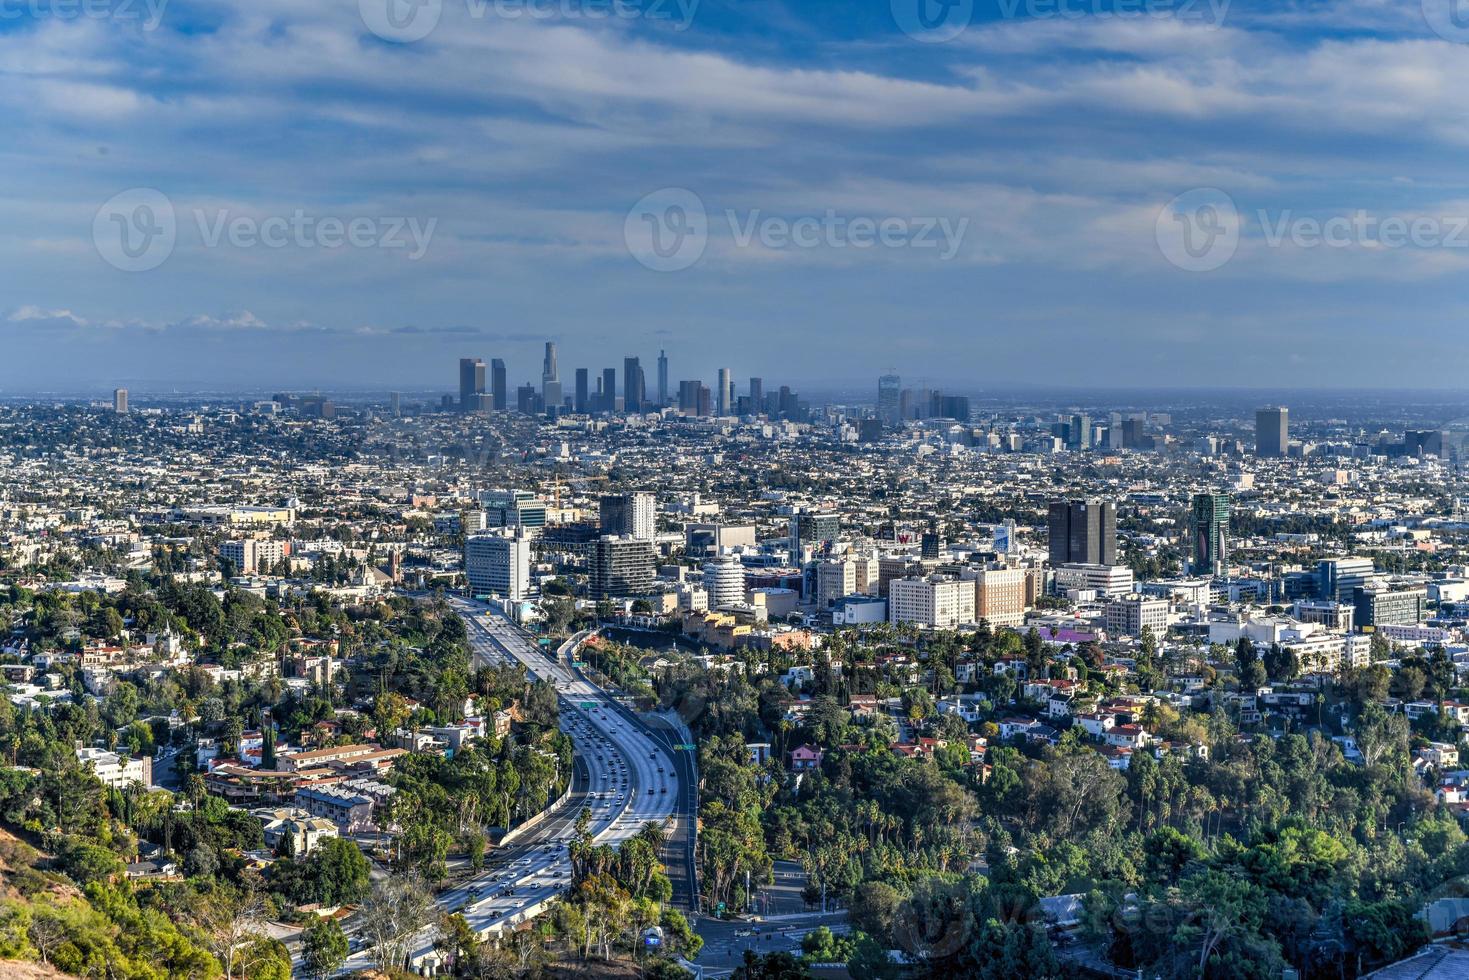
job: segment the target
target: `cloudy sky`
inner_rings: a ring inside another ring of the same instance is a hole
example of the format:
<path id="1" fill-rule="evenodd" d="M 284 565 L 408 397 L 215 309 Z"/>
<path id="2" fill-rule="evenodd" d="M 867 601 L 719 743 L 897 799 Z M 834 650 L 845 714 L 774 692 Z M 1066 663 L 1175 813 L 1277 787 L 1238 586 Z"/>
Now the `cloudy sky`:
<path id="1" fill-rule="evenodd" d="M 0 17 L 0 393 L 85 385 L 453 387 L 458 356 L 505 357 L 514 384 L 539 375 L 541 342 L 560 342 L 562 375 L 668 349 L 675 381 L 724 367 L 778 381 L 865 378 L 887 369 L 949 385 L 1462 387 L 1469 274 L 1469 22 L 1450 18 L 1449 0 L 1292 3 L 1279 0 L 573 0 L 2 0 Z"/>

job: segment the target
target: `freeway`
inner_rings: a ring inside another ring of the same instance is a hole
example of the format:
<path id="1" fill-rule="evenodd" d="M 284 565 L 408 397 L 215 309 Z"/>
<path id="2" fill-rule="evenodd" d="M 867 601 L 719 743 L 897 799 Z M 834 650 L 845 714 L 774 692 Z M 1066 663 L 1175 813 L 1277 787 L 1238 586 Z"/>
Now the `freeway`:
<path id="1" fill-rule="evenodd" d="M 573 737 L 578 764 L 586 769 L 586 795 L 559 807 L 517 841 L 515 847 L 493 853 L 492 866 L 469 881 L 436 896 L 441 908 L 462 913 L 472 929 L 484 937 L 508 929 L 534 916 L 568 885 L 571 873 L 568 844 L 580 803 L 591 810 L 590 834 L 595 843 L 617 845 L 634 836 L 647 823 L 668 821 L 680 796 L 679 775 L 688 769 L 677 767 L 665 741 L 651 736 L 646 728 L 612 698 L 575 671 L 568 657 L 581 637 L 573 638 L 554 654 L 546 654 L 527 633 L 485 604 L 451 597 L 450 604 L 465 618 L 475 661 L 482 663 L 522 663 L 534 678 L 552 681 L 558 690 L 562 728 Z M 431 933 L 426 931 L 410 958 L 410 967 L 421 973 L 434 974 L 443 967 Z M 349 961 L 348 968 L 363 967 L 358 955 Z"/>

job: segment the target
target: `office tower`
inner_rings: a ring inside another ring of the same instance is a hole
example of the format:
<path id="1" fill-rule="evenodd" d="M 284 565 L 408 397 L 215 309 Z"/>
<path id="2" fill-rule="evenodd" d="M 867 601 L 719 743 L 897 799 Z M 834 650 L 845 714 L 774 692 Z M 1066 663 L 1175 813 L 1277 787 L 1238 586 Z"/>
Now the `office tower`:
<path id="1" fill-rule="evenodd" d="M 401 392 L 394 391 L 389 393 L 389 406 L 390 414 L 395 418 L 401 416 Z"/>
<path id="2" fill-rule="evenodd" d="M 113 394 L 113 409 L 116 414 L 126 414 L 128 411 L 128 390 L 125 388 L 117 388 Z"/>
<path id="3" fill-rule="evenodd" d="M 484 508 L 486 524 L 490 527 L 518 527 L 534 530 L 545 527 L 547 518 L 546 504 L 529 491 L 500 489 L 481 492 L 479 496 L 480 505 Z"/>
<path id="4" fill-rule="evenodd" d="M 616 410 L 617 392 L 617 373 L 615 368 L 606 368 L 602 370 L 601 383 L 601 401 L 598 407 L 600 411 L 611 413 Z"/>
<path id="5" fill-rule="evenodd" d="M 1319 598 L 1343 603 L 1352 602 L 1357 588 L 1365 585 L 1373 576 L 1375 572 L 1373 561 L 1368 558 L 1350 557 L 1320 559 L 1317 566 L 1317 594 Z"/>
<path id="6" fill-rule="evenodd" d="M 703 583 L 708 599 L 708 607 L 713 609 L 745 602 L 746 598 L 744 568 L 735 555 L 723 555 L 716 558 L 703 566 Z"/>
<path id="7" fill-rule="evenodd" d="M 1193 496 L 1189 522 L 1191 542 L 1192 570 L 1195 575 L 1220 575 L 1227 562 L 1230 496 L 1223 493 L 1200 493 Z"/>
<path id="8" fill-rule="evenodd" d="M 1049 506 L 1048 521 L 1050 561 L 1053 566 L 1068 564 L 1116 565 L 1116 506 L 1113 501 L 1092 500 L 1052 501 Z"/>
<path id="9" fill-rule="evenodd" d="M 902 421 L 901 406 L 901 377 L 894 374 L 879 376 L 878 385 L 877 414 L 883 425 L 892 428 L 898 427 Z"/>
<path id="10" fill-rule="evenodd" d="M 504 412 L 508 406 L 508 388 L 506 366 L 502 359 L 497 358 L 491 360 L 491 388 L 493 409 L 498 412 Z"/>
<path id="11" fill-rule="evenodd" d="M 1143 419 L 1137 418 L 1129 418 L 1121 422 L 1121 448 L 1128 449 L 1141 449 L 1145 440 Z"/>
<path id="12" fill-rule="evenodd" d="M 1287 454 L 1289 447 L 1288 420 L 1289 414 L 1288 408 L 1282 406 L 1262 408 L 1256 412 L 1256 455 L 1263 458 L 1276 458 L 1283 457 Z"/>
<path id="13" fill-rule="evenodd" d="M 540 415 L 544 407 L 542 399 L 533 384 L 528 382 L 517 389 L 517 411 L 522 414 L 531 415 Z"/>
<path id="14" fill-rule="evenodd" d="M 758 377 L 752 377 L 749 382 L 749 395 L 751 406 L 751 414 L 760 414 L 763 408 L 763 400 L 764 396 L 763 385 L 763 379 Z"/>
<path id="15" fill-rule="evenodd" d="M 792 559 L 799 562 L 804 548 L 808 546 L 818 550 L 824 545 L 835 541 L 839 534 L 840 525 L 839 516 L 833 513 L 803 513 L 791 517 L 790 530 Z"/>
<path id="16" fill-rule="evenodd" d="M 658 406 L 660 410 L 667 407 L 669 398 L 669 385 L 668 362 L 665 351 L 661 350 L 657 361 L 658 381 Z"/>
<path id="17" fill-rule="evenodd" d="M 531 542 L 522 529 L 505 529 L 499 531 L 471 536 L 466 539 L 464 560 L 466 576 L 471 593 L 476 596 L 490 596 L 517 601 L 531 595 Z"/>
<path id="18" fill-rule="evenodd" d="M 578 414 L 584 414 L 590 411 L 589 372 L 587 368 L 577 368 L 575 377 L 574 411 Z"/>
<path id="19" fill-rule="evenodd" d="M 467 413 L 475 411 L 478 404 L 477 395 L 485 391 L 485 365 L 480 358 L 461 358 L 459 364 L 459 402 L 461 411 Z"/>
<path id="20" fill-rule="evenodd" d="M 644 380 L 639 358 L 635 357 L 626 357 L 624 361 L 624 368 L 623 391 L 624 411 L 631 414 L 641 413 L 642 409 L 644 390 Z"/>
<path id="21" fill-rule="evenodd" d="M 626 537 L 605 535 L 598 538 L 595 544 L 590 567 L 589 588 L 592 597 L 598 599 L 647 595 L 652 591 L 655 566 L 655 555 L 652 542 Z"/>
<path id="22" fill-rule="evenodd" d="M 653 541 L 656 535 L 656 499 L 654 494 L 649 492 L 637 492 L 628 494 L 604 495 L 600 498 L 600 530 L 603 535 L 626 536 L 640 540 Z"/>
<path id="23" fill-rule="evenodd" d="M 927 416 L 934 418 L 948 418 L 964 422 L 970 421 L 970 404 L 967 396 L 950 396 L 938 391 L 933 391 L 930 396 L 930 402 Z"/>
<path id="24" fill-rule="evenodd" d="M 733 382 L 730 370 L 726 368 L 719 368 L 718 373 L 716 394 L 717 408 L 717 414 L 721 417 L 726 417 L 732 414 L 733 408 Z"/>
<path id="25" fill-rule="evenodd" d="M 562 408 L 562 399 L 557 360 L 557 350 L 554 342 L 546 342 L 543 363 L 542 388 L 542 400 L 544 411 L 554 414 Z"/>
<path id="26" fill-rule="evenodd" d="M 986 567 L 972 573 L 975 584 L 975 613 L 978 620 L 988 621 L 991 626 L 1019 627 L 1023 624 L 1027 602 L 1027 570 L 1021 568 Z"/>
<path id="27" fill-rule="evenodd" d="M 1071 417 L 1069 425 L 1069 448 L 1081 450 L 1091 449 L 1091 421 L 1088 414 L 1076 414 Z"/>

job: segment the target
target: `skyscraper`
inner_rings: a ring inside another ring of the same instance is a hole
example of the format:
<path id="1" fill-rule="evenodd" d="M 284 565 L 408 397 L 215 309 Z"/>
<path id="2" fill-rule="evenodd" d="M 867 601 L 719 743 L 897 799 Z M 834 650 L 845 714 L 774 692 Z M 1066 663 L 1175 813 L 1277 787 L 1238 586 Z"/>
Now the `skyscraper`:
<path id="1" fill-rule="evenodd" d="M 642 411 L 644 396 L 644 379 L 639 357 L 626 357 L 624 361 L 624 379 L 623 384 L 624 412 L 635 414 Z"/>
<path id="2" fill-rule="evenodd" d="M 1227 562 L 1230 497 L 1224 493 L 1200 493 L 1193 496 L 1189 522 L 1191 543 L 1192 573 L 1197 574 L 1219 575 Z"/>
<path id="3" fill-rule="evenodd" d="M 733 382 L 730 370 L 726 368 L 719 368 L 718 375 L 716 396 L 717 412 L 718 417 L 727 417 L 733 413 Z"/>
<path id="4" fill-rule="evenodd" d="M 480 358 L 461 358 L 459 362 L 459 403 L 461 411 L 467 413 L 477 410 L 478 404 L 477 395 L 485 391 L 485 365 Z"/>
<path id="5" fill-rule="evenodd" d="M 878 383 L 878 393 L 877 414 L 883 425 L 892 428 L 898 427 L 902 420 L 901 403 L 901 377 L 894 374 L 879 376 Z"/>
<path id="6" fill-rule="evenodd" d="M 492 402 L 493 409 L 498 412 L 506 411 L 508 404 L 508 386 L 505 362 L 501 359 L 497 358 L 491 361 L 491 380 Z"/>
<path id="7" fill-rule="evenodd" d="M 577 368 L 575 377 L 574 411 L 579 414 L 584 414 L 590 411 L 589 403 L 589 371 L 585 368 Z"/>
<path id="8" fill-rule="evenodd" d="M 561 386 L 559 380 L 556 345 L 552 342 L 546 342 L 543 364 L 542 387 L 542 400 L 545 411 L 553 414 L 561 409 L 562 403 Z"/>
<path id="9" fill-rule="evenodd" d="M 605 368 L 602 373 L 602 391 L 603 403 L 600 407 L 601 411 L 609 413 L 616 411 L 616 397 L 617 385 L 615 368 Z"/>
<path id="10" fill-rule="evenodd" d="M 389 393 L 389 406 L 390 414 L 395 418 L 401 416 L 401 392 L 394 391 Z"/>
<path id="11" fill-rule="evenodd" d="M 667 406 L 669 398 L 669 383 L 668 362 L 666 351 L 660 350 L 657 365 L 658 379 L 658 408 L 661 409 Z"/>
<path id="12" fill-rule="evenodd" d="M 128 413 L 128 390 L 125 388 L 119 388 L 114 390 L 113 401 L 113 408 L 115 413 L 120 414 L 124 414 Z"/>
<path id="13" fill-rule="evenodd" d="M 1256 414 L 1256 455 L 1263 458 L 1277 458 L 1286 456 L 1289 446 L 1289 409 L 1282 406 L 1259 409 Z"/>
<path id="14" fill-rule="evenodd" d="M 1113 501 L 1091 500 L 1053 501 L 1049 505 L 1048 522 L 1050 559 L 1053 566 L 1068 564 L 1090 564 L 1115 565 L 1117 557 L 1116 546 L 1116 506 Z"/>
<path id="15" fill-rule="evenodd" d="M 752 414 L 760 414 L 762 410 L 764 397 L 763 386 L 763 379 L 758 377 L 752 377 L 749 381 L 749 395 L 752 408 Z"/>
<path id="16" fill-rule="evenodd" d="M 1073 414 L 1069 422 L 1069 448 L 1081 450 L 1091 449 L 1091 420 L 1088 414 Z"/>

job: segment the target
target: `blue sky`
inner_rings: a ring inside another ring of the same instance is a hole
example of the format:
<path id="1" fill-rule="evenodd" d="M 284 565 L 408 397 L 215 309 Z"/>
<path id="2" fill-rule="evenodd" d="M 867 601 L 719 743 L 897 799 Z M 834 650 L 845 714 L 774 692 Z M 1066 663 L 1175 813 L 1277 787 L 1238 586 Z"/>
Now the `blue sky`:
<path id="1" fill-rule="evenodd" d="M 1158 0 L 1147 17 L 1102 0 L 962 0 L 935 36 L 904 33 L 919 0 L 628 0 L 632 16 L 592 17 L 612 0 L 540 0 L 542 16 L 507 16 L 513 0 L 443 0 L 435 29 L 418 41 L 388 41 L 369 30 L 374 0 L 168 0 L 118 0 L 110 12 L 7 0 L 0 22 L 0 393 L 69 385 L 453 387 L 458 356 L 505 357 L 514 384 L 538 376 L 542 341 L 560 342 L 562 374 L 668 348 L 674 377 L 711 377 L 719 365 L 770 379 L 863 378 L 888 369 L 950 385 L 1463 386 L 1469 210 L 1463 163 L 1469 140 L 1469 48 L 1435 1 L 1325 3 Z M 637 204 L 672 187 L 691 193 L 704 211 L 696 263 L 668 272 L 639 262 Z M 1168 203 L 1202 187 L 1234 206 L 1237 243 L 1217 268 L 1179 268 L 1163 239 L 1182 225 Z M 163 195 L 176 241 L 155 268 L 124 272 L 106 241 L 116 206 L 135 216 L 137 188 Z M 1330 247 L 1310 237 L 1312 225 L 1357 214 L 1423 226 L 1408 245 L 1384 246 L 1375 231 L 1352 231 Z M 852 221 L 891 228 L 891 241 L 860 246 Z M 358 243 L 328 247 L 333 222 L 360 230 Z M 795 245 L 790 229 L 833 222 Z M 405 228 L 431 232 L 416 249 Z M 944 248 L 936 228 L 963 233 Z"/>

